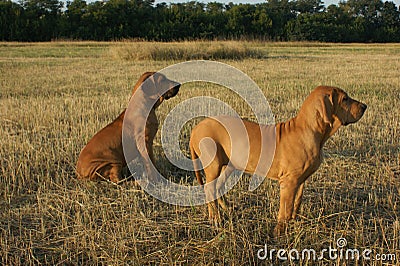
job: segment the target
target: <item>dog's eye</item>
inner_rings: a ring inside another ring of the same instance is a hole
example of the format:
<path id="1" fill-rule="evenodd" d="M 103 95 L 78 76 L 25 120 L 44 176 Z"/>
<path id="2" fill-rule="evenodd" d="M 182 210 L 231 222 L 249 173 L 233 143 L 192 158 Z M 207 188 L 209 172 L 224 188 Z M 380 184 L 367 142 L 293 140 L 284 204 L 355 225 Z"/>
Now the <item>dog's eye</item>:
<path id="1" fill-rule="evenodd" d="M 347 101 L 349 99 L 348 96 L 344 96 L 343 99 L 343 101 Z"/>

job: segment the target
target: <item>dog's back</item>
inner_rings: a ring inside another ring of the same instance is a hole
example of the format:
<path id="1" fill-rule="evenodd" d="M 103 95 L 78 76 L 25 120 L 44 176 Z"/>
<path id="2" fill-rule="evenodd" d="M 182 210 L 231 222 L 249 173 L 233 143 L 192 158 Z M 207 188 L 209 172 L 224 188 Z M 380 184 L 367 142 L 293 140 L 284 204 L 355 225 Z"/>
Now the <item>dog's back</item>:
<path id="1" fill-rule="evenodd" d="M 122 127 L 125 111 L 123 111 L 116 119 L 101 130 L 96 134 L 93 137 L 83 149 L 80 153 L 76 167 L 76 171 L 80 179 L 98 179 L 100 175 L 107 175 L 108 169 L 113 165 L 120 165 L 122 167 L 126 165 L 122 150 Z"/>

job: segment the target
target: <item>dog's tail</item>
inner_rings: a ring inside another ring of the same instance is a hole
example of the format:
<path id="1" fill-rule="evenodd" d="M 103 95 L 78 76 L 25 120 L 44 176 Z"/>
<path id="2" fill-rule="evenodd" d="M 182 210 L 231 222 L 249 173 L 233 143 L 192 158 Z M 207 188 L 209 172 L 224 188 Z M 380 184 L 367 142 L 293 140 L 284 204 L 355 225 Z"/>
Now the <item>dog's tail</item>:
<path id="1" fill-rule="evenodd" d="M 200 168 L 198 160 L 195 160 L 199 158 L 194 149 L 192 142 L 190 140 L 189 144 L 191 156 L 194 168 L 194 173 L 195 171 L 196 178 L 200 185 L 204 185 L 204 183 L 202 179 L 202 177 L 200 173 Z"/>

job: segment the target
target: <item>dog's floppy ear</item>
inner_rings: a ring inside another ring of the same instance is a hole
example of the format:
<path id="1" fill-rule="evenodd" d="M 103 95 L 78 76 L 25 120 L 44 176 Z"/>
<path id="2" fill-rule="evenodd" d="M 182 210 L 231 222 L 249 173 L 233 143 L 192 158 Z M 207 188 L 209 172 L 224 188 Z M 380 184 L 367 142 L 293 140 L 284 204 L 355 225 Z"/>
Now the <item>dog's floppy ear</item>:
<path id="1" fill-rule="evenodd" d="M 148 77 L 143 83 L 141 87 L 142 93 L 143 91 L 143 96 L 148 100 L 153 99 L 151 100 L 156 100 L 153 107 L 154 109 L 156 108 L 163 102 L 164 98 L 162 94 L 161 95 L 162 90 L 162 86 L 159 86 L 162 84 L 159 84 L 160 80 L 160 75 L 162 74 L 155 73 L 154 74 Z"/>
<path id="2" fill-rule="evenodd" d="M 132 91 L 132 96 L 136 91 L 147 79 L 155 74 L 155 72 L 145 72 L 145 74 L 144 72 L 136 83 L 133 90 Z"/>
<path id="3" fill-rule="evenodd" d="M 330 96 L 329 94 L 325 94 L 321 99 L 317 107 L 317 110 L 324 123 L 326 123 L 330 125 L 331 128 L 333 125 L 334 120 L 333 115 L 333 104 L 330 98 Z"/>

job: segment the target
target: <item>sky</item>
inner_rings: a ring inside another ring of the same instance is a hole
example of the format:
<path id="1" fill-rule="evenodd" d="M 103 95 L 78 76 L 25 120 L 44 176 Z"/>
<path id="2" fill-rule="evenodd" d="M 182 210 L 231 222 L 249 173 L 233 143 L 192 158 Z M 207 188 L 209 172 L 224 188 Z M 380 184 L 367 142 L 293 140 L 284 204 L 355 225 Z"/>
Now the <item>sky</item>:
<path id="1" fill-rule="evenodd" d="M 226 4 L 230 2 L 237 3 L 262 3 L 266 1 L 264 0 L 196 0 L 199 2 L 219 2 L 226 3 Z M 166 2 L 167 3 L 178 3 L 189 2 L 193 0 L 155 0 L 156 3 Z M 326 7 L 330 5 L 331 4 L 338 4 L 339 2 L 339 0 L 322 0 L 322 1 Z M 394 2 L 398 7 L 400 4 L 400 0 L 387 0 L 392 2 Z M 383 0 L 384 3 L 386 0 Z"/>

